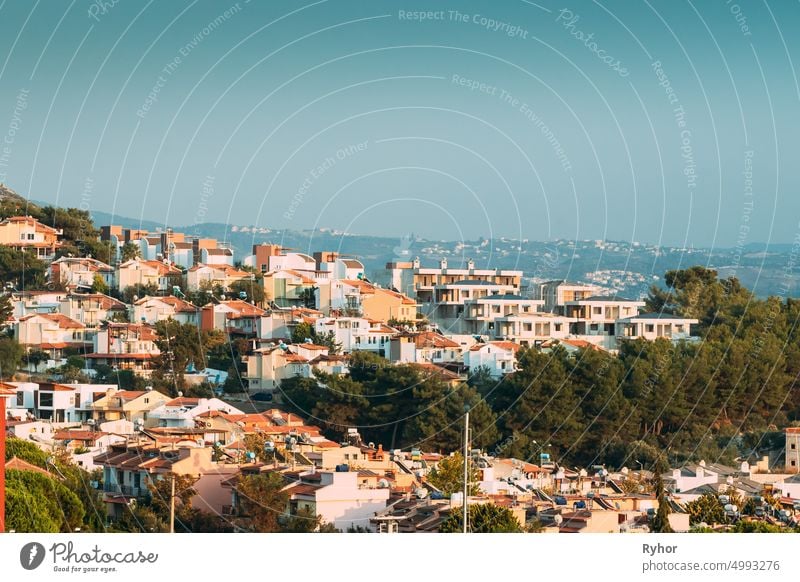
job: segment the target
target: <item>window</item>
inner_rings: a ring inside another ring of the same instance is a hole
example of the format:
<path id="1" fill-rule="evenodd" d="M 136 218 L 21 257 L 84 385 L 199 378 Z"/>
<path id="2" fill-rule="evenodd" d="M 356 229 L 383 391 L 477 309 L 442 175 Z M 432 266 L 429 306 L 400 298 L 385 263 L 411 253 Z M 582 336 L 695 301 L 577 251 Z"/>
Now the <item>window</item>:
<path id="1" fill-rule="evenodd" d="M 593 307 L 593 313 L 597 315 L 601 315 L 602 313 L 602 307 L 598 307 L 597 306 Z"/>
<path id="2" fill-rule="evenodd" d="M 648 333 L 653 333 L 654 331 L 654 325 L 652 324 L 646 324 L 645 327 L 645 331 Z"/>
<path id="3" fill-rule="evenodd" d="M 145 397 L 144 400 L 144 404 L 149 404 L 149 397 Z"/>
<path id="4" fill-rule="evenodd" d="M 790 448 L 793 450 L 796 449 L 796 444 L 794 443 L 792 443 Z"/>
<path id="5" fill-rule="evenodd" d="M 39 392 L 39 407 L 53 407 L 53 392 Z"/>

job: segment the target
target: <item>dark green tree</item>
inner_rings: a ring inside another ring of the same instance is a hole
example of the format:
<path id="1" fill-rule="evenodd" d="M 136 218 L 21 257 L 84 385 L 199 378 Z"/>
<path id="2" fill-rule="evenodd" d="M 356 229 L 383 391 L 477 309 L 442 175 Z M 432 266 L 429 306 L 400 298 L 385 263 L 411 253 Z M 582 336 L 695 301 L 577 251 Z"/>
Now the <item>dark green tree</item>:
<path id="1" fill-rule="evenodd" d="M 510 509 L 489 503 L 487 504 L 473 504 L 468 507 L 468 532 L 473 533 L 519 533 L 523 531 L 519 522 Z M 451 511 L 449 516 L 439 525 L 439 533 L 460 533 L 463 529 L 463 508 L 456 508 Z"/>

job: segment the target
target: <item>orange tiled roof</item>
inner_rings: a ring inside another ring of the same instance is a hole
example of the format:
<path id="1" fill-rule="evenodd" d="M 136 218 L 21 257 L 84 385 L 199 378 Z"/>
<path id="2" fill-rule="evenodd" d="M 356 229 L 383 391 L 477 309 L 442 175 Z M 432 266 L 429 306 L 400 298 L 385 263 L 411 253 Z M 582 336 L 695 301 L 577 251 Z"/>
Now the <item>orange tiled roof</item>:
<path id="1" fill-rule="evenodd" d="M 82 323 L 60 313 L 34 313 L 20 318 L 19 322 L 24 322 L 37 317 L 41 317 L 57 324 L 60 329 L 84 329 L 85 327 Z"/>
<path id="2" fill-rule="evenodd" d="M 11 470 L 30 471 L 50 476 L 49 472 L 43 469 L 25 461 L 15 456 L 14 456 L 5 463 L 5 471 Z"/>

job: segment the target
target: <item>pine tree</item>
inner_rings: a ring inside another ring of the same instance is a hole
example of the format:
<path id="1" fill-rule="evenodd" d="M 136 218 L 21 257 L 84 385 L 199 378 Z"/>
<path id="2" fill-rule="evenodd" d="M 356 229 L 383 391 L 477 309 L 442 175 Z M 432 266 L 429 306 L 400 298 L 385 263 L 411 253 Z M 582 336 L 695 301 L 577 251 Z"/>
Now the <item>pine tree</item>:
<path id="1" fill-rule="evenodd" d="M 654 486 L 658 503 L 658 508 L 656 514 L 651 523 L 650 528 L 651 533 L 675 533 L 671 527 L 668 519 L 669 513 L 669 507 L 662 478 L 660 472 L 656 470 L 655 482 Z"/>

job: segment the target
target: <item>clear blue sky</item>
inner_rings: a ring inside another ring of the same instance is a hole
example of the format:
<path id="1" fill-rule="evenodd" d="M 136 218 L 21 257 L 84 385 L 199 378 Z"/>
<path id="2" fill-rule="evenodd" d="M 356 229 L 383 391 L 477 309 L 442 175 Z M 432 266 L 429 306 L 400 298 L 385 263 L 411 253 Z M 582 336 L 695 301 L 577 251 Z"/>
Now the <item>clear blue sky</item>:
<path id="1" fill-rule="evenodd" d="M 206 220 L 280 228 L 331 227 L 361 233 L 401 236 L 410 232 L 441 239 L 509 236 L 542 240 L 556 238 L 637 240 L 671 245 L 726 246 L 752 242 L 791 242 L 798 233 L 800 206 L 798 171 L 800 99 L 795 65 L 800 64 L 799 2 L 620 2 L 406 2 L 170 1 L 42 2 L 7 0 L 0 5 L 4 33 L 0 39 L 0 180 L 32 199 L 183 225 Z M 413 12 L 438 11 L 421 22 Z"/>

